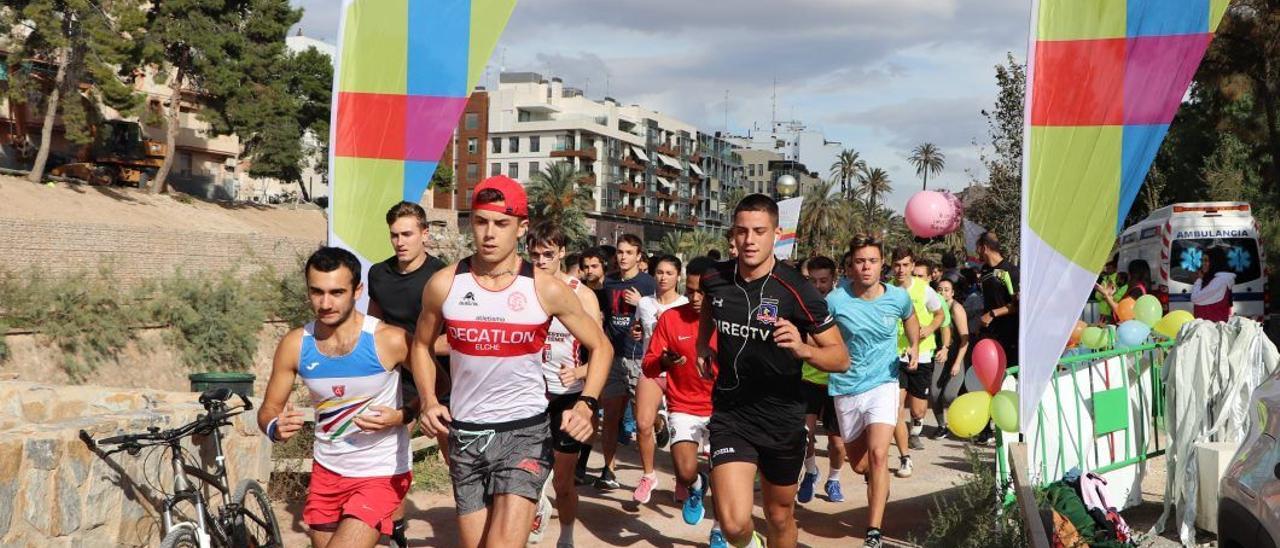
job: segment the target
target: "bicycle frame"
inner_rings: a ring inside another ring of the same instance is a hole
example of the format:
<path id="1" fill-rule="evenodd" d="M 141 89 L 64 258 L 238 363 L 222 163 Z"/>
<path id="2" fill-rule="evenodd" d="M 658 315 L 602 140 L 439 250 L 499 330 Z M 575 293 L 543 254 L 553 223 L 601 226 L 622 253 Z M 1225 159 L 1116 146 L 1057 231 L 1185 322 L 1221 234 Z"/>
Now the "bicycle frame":
<path id="1" fill-rule="evenodd" d="M 165 535 L 176 528 L 187 526 L 194 529 L 203 548 L 208 548 L 215 537 L 224 545 L 230 545 L 230 530 L 224 530 L 222 522 L 229 513 L 234 513 L 237 509 L 235 503 L 227 503 L 226 499 L 230 496 L 230 489 L 226 482 L 226 469 L 220 429 L 214 427 L 210 434 L 215 450 L 216 469 L 212 474 L 200 468 L 187 464 L 182 458 L 181 439 L 174 439 L 168 443 L 175 484 L 174 496 L 166 497 L 163 513 Z M 220 492 L 224 502 L 222 510 L 216 519 L 208 514 L 205 498 L 198 485 L 192 483 L 188 476 L 193 476 L 202 483 L 213 487 Z M 195 507 L 196 513 L 201 519 L 180 522 L 175 524 L 173 520 L 173 509 L 182 502 L 189 502 Z"/>

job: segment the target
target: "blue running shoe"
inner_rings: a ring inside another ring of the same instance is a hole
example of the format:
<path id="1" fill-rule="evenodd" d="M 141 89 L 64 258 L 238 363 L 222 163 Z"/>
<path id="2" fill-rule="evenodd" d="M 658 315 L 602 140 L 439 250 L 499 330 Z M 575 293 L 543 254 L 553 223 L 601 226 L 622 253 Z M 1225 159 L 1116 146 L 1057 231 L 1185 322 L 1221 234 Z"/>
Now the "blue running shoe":
<path id="1" fill-rule="evenodd" d="M 816 483 L 818 480 L 818 473 L 805 473 L 798 489 L 796 497 L 797 502 L 803 503 L 807 503 L 811 501 L 815 493 Z"/>
<path id="2" fill-rule="evenodd" d="M 696 525 L 704 518 L 705 514 L 704 498 L 706 491 L 707 479 L 704 474 L 699 474 L 701 481 L 701 487 L 697 489 L 690 489 L 687 497 L 684 501 L 682 508 L 682 515 L 685 522 L 690 525 Z"/>
<path id="3" fill-rule="evenodd" d="M 837 480 L 828 480 L 825 484 L 824 488 L 830 502 L 837 502 L 835 503 L 843 502 L 845 498 L 842 492 L 841 483 Z"/>
<path id="4" fill-rule="evenodd" d="M 728 542 L 719 528 L 713 528 L 710 533 L 709 544 L 710 548 L 729 548 Z"/>

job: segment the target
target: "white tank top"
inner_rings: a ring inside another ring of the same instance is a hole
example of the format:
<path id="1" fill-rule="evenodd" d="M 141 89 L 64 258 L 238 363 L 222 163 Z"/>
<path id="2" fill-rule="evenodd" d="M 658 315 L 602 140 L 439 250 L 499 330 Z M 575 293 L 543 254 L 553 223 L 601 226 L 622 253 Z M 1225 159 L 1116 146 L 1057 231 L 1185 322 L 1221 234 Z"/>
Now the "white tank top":
<path id="1" fill-rule="evenodd" d="M 584 389 L 585 383 L 582 379 L 569 386 L 565 386 L 561 380 L 559 372 L 564 365 L 571 367 L 578 367 L 579 342 L 558 319 L 553 318 L 547 336 L 543 351 L 543 371 L 547 388 L 547 393 L 557 395 L 579 393 Z M 575 294 L 580 284 L 580 280 L 576 278 L 569 278 L 566 282 Z"/>
<path id="2" fill-rule="evenodd" d="M 547 412 L 546 387 L 543 372 L 543 354 L 551 319 L 537 299 L 532 265 L 522 260 L 515 280 L 505 289 L 494 291 L 483 288 L 471 273 L 470 257 L 457 264 L 452 285 L 443 307 L 446 335 L 451 348 L 450 359 L 452 378 L 450 413 L 455 420 L 473 424 L 501 423 L 529 418 Z"/>
<path id="3" fill-rule="evenodd" d="M 314 321 L 304 326 L 299 363 L 299 374 L 311 395 L 315 416 L 314 458 L 317 463 L 345 477 L 370 477 L 389 476 L 407 472 L 410 468 L 410 448 L 407 426 L 398 426 L 375 432 L 365 432 L 355 425 L 354 418 L 375 405 L 397 408 L 401 407 L 399 366 L 387 371 L 378 358 L 374 333 L 379 323 L 377 318 L 365 316 L 358 342 L 350 352 L 342 356 L 325 355 L 315 346 Z"/>

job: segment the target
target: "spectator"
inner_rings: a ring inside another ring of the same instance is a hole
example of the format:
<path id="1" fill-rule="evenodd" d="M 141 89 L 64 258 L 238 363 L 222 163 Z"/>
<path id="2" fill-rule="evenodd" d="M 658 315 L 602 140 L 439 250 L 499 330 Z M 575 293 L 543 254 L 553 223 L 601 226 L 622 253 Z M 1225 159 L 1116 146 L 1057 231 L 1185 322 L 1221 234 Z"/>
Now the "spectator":
<path id="1" fill-rule="evenodd" d="M 1236 274 L 1229 268 L 1226 251 L 1221 247 L 1214 246 L 1208 249 L 1200 269 L 1200 276 L 1193 285 L 1191 296 L 1193 307 L 1193 313 L 1196 318 L 1219 322 L 1226 322 L 1232 314 L 1233 303 L 1232 288 L 1235 282 Z"/>

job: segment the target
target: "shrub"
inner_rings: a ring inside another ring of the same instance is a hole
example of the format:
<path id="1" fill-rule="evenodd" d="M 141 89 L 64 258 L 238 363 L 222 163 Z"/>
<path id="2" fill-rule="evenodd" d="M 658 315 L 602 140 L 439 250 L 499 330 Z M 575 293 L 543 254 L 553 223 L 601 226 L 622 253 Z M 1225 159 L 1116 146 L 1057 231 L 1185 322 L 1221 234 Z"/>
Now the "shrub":
<path id="1" fill-rule="evenodd" d="M 257 338 L 266 314 L 264 305 L 253 297 L 253 292 L 229 272 L 215 275 L 187 277 L 180 272 L 160 284 L 160 291 L 150 308 L 155 319 L 171 326 L 173 330 L 170 336 L 171 343 L 181 350 L 185 365 L 201 371 L 242 371 L 251 368 L 257 348 Z"/>
<path id="2" fill-rule="evenodd" d="M 7 360 L 9 352 L 9 350 L 5 336 L 10 329 L 6 321 L 0 320 L 0 364 Z"/>
<path id="3" fill-rule="evenodd" d="M 262 303 L 269 318 L 277 319 L 283 321 L 291 328 L 301 327 L 314 317 L 307 298 L 306 281 L 300 273 L 303 259 L 299 258 L 299 268 L 282 276 L 272 267 L 265 268 L 259 271 L 252 277 L 250 285 L 255 294 L 254 298 Z"/>
<path id="4" fill-rule="evenodd" d="M 914 540 L 915 543 L 927 548 L 955 547 L 959 548 L 1000 547 L 1017 548 L 1025 545 L 1021 515 L 1016 507 L 1003 507 L 1000 501 L 1000 491 L 994 464 L 987 458 L 970 448 L 967 455 L 973 473 L 963 482 L 957 485 L 954 493 L 944 498 L 935 496 L 935 509 L 929 512 L 930 528 L 923 540 Z"/>

